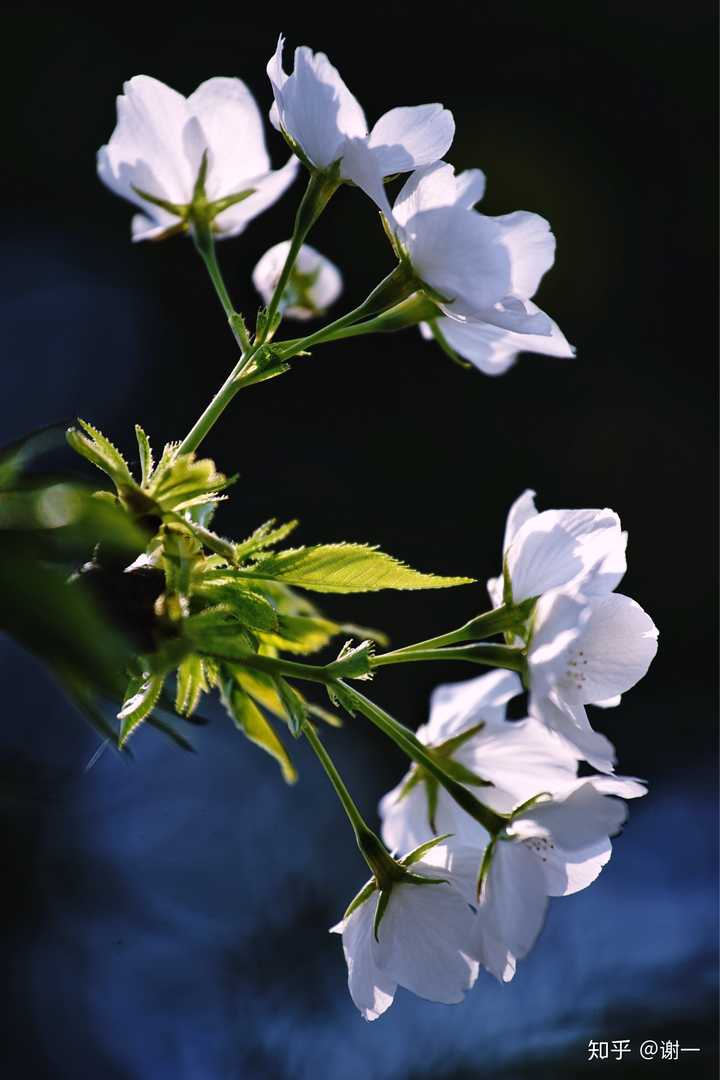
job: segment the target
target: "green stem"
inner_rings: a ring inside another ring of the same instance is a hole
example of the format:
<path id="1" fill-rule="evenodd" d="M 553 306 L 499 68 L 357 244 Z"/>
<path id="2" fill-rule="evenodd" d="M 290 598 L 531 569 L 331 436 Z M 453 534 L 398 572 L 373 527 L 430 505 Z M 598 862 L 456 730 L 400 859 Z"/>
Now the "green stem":
<path id="1" fill-rule="evenodd" d="M 454 631 L 412 644 L 382 655 L 394 657 L 421 650 L 434 649 L 467 641 L 478 641 L 520 627 L 524 619 L 523 613 L 513 606 L 501 605 L 500 607 L 476 617 Z"/>
<path id="2" fill-rule="evenodd" d="M 303 732 L 323 767 L 344 809 L 353 829 L 358 847 L 381 889 L 391 887 L 393 881 L 401 879 L 404 874 L 387 852 L 379 837 L 369 828 L 338 772 L 331 758 L 318 736 L 312 724 L 306 722 Z"/>
<path id="3" fill-rule="evenodd" d="M 339 186 L 341 181 L 332 174 L 312 172 L 306 190 L 296 213 L 292 238 L 286 259 L 267 309 L 265 321 L 265 332 L 262 338 L 263 342 L 268 341 L 273 336 L 274 324 L 283 295 L 299 252 L 310 230 Z"/>
<path id="4" fill-rule="evenodd" d="M 496 813 L 484 805 L 463 785 L 446 774 L 440 766 L 427 752 L 424 746 L 411 731 L 374 703 L 348 684 L 340 682 L 342 698 L 347 701 L 390 738 L 414 761 L 434 777 L 463 809 L 482 825 L 492 835 L 496 834 L 506 825 L 506 818 Z"/>
<path id="5" fill-rule="evenodd" d="M 525 665 L 525 654 L 523 649 L 500 645 L 472 644 L 458 647 L 401 650 L 370 657 L 370 664 L 372 668 L 401 663 L 437 661 L 462 661 L 523 672 Z"/>
<path id="6" fill-rule="evenodd" d="M 196 249 L 202 258 L 226 316 L 236 342 L 244 353 L 248 352 L 250 344 L 247 332 L 242 317 L 235 309 L 227 289 L 217 258 L 215 244 L 211 225 L 207 222 L 199 221 L 193 224 L 191 231 Z"/>
<path id="7" fill-rule="evenodd" d="M 233 398 L 243 385 L 238 379 L 258 350 L 252 347 L 249 352 L 243 354 L 223 384 L 189 432 L 179 447 L 179 453 L 188 453 L 196 450 L 199 445 Z"/>
<path id="8" fill-rule="evenodd" d="M 281 359 L 286 359 L 315 345 L 349 335 L 344 333 L 347 328 L 370 316 L 393 309 L 402 301 L 406 300 L 416 291 L 417 285 L 407 267 L 400 263 L 369 295 L 360 305 L 332 323 L 305 338 L 295 339 L 287 343 L 278 343 L 277 353 Z"/>
<path id="9" fill-rule="evenodd" d="M 323 343 L 377 333 L 395 332 L 413 326 L 438 316 L 437 306 L 420 292 L 416 292 L 406 299 L 376 316 L 351 325 L 338 327 L 336 322 L 327 326 L 317 333 L 322 335 L 322 342 L 318 341 L 316 336 L 315 344 Z M 277 347 L 285 350 L 302 351 L 306 339 L 299 338 L 277 342 Z M 343 317 L 343 324 L 347 317 Z"/>
<path id="10" fill-rule="evenodd" d="M 359 844 L 361 835 L 371 831 L 367 825 L 338 772 L 333 762 L 318 736 L 312 724 L 306 723 L 303 729 L 303 733 L 307 739 L 321 763 L 341 803 L 352 826 Z"/>

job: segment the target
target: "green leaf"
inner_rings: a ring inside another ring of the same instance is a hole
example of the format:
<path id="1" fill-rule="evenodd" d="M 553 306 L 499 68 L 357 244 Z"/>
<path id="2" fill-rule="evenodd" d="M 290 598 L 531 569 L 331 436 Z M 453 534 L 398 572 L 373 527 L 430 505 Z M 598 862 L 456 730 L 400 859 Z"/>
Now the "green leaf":
<path id="1" fill-rule="evenodd" d="M 200 700 L 202 693 L 208 690 L 202 658 L 192 653 L 180 663 L 177 673 L 177 686 L 175 702 L 175 711 L 181 715 L 187 717 L 193 714 Z"/>
<path id="2" fill-rule="evenodd" d="M 148 484 L 153 471 L 154 465 L 152 450 L 148 437 L 142 428 L 136 424 L 135 429 L 140 458 L 141 472 L 141 484 L 144 488 Z"/>
<path id="3" fill-rule="evenodd" d="M 350 593 L 382 590 L 387 588 L 406 590 L 441 588 L 470 583 L 475 579 L 459 577 L 445 577 L 418 572 L 374 547 L 358 544 L 340 543 L 287 550 L 264 558 L 249 571 L 244 571 L 245 575 L 279 581 L 314 591 L 332 593 Z"/>
<path id="4" fill-rule="evenodd" d="M 190 531 L 182 526 L 170 524 L 163 527 L 162 534 L 163 566 L 165 573 L 167 592 L 185 596 L 190 595 L 192 573 L 202 554 L 201 546 Z"/>
<path id="5" fill-rule="evenodd" d="M 241 660 L 249 654 L 256 651 L 256 639 L 237 619 L 228 605 L 216 605 L 184 620 L 183 627 L 185 635 L 199 651 L 228 660 Z"/>
<path id="6" fill-rule="evenodd" d="M 236 680 L 254 700 L 278 718 L 286 722 L 288 721 L 287 713 L 275 681 L 271 676 L 263 672 L 234 668 L 234 673 Z"/>
<path id="7" fill-rule="evenodd" d="M 294 737 L 299 738 L 302 733 L 303 728 L 308 718 L 308 711 L 304 700 L 300 694 L 281 677 L 277 677 L 275 680 L 278 691 L 287 715 L 288 725 Z"/>
<path id="8" fill-rule="evenodd" d="M 128 739 L 153 710 L 159 698 L 163 688 L 165 676 L 160 674 L 151 674 L 137 688 L 137 680 L 132 681 L 122 709 L 118 714 L 118 719 L 122 722 L 119 737 L 119 745 L 123 746 Z"/>
<path id="9" fill-rule="evenodd" d="M 172 451 L 165 462 L 165 455 L 158 466 L 147 489 L 148 495 L 155 500 L 163 512 L 173 510 L 177 512 L 202 503 L 216 501 L 217 494 L 234 482 L 234 478 L 228 478 L 216 470 L 214 462 L 209 459 L 196 460 L 194 454 L 177 455 L 177 451 Z"/>
<path id="10" fill-rule="evenodd" d="M 275 631 L 278 626 L 278 617 L 273 606 L 262 594 L 248 588 L 246 582 L 240 582 L 231 578 L 219 578 L 208 584 L 200 583 L 194 590 L 194 595 L 205 599 L 215 604 L 220 604 L 241 622 L 251 628 L 260 631 Z"/>
<path id="11" fill-rule="evenodd" d="M 230 678 L 223 683 L 221 694 L 223 702 L 234 723 L 249 739 L 268 753 L 277 761 L 281 769 L 283 777 L 287 783 L 292 784 L 297 780 L 297 773 L 285 749 L 270 724 L 236 679 Z"/>
<path id="12" fill-rule="evenodd" d="M 97 429 L 82 419 L 78 419 L 82 432 L 72 427 L 65 435 L 71 447 L 111 478 L 118 489 L 137 486 L 131 474 L 127 463 L 116 447 Z"/>
<path id="13" fill-rule="evenodd" d="M 272 518 L 257 528 L 249 538 L 235 545 L 233 558 L 234 562 L 239 563 L 257 552 L 265 549 L 278 543 L 283 540 L 298 526 L 299 522 L 294 520 L 274 528 L 276 519 Z"/>
<path id="14" fill-rule="evenodd" d="M 312 654 L 323 648 L 343 629 L 340 625 L 321 617 L 313 618 L 304 616 L 276 615 L 276 628 L 274 632 L 262 634 L 263 641 L 274 648 L 295 654 Z"/>

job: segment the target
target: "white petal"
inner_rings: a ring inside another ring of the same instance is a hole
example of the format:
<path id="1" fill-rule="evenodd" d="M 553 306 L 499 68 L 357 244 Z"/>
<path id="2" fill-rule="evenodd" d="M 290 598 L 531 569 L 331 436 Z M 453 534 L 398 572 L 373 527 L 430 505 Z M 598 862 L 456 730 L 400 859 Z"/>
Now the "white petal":
<path id="1" fill-rule="evenodd" d="M 352 181 L 373 200 L 388 220 L 392 221 L 393 215 L 385 189 L 381 167 L 375 153 L 369 148 L 367 138 L 354 138 L 345 140 L 342 147 L 341 177 Z"/>
<path id="2" fill-rule="evenodd" d="M 457 174 L 455 180 L 455 204 L 470 209 L 483 198 L 486 186 L 486 176 L 480 169 L 470 169 Z"/>
<path id="3" fill-rule="evenodd" d="M 252 195 L 222 212 L 215 219 L 218 230 L 217 238 L 228 238 L 240 234 L 249 222 L 278 200 L 296 178 L 299 162 L 297 158 L 291 157 L 281 169 L 269 172 L 248 182 L 248 186 L 256 189 Z"/>
<path id="4" fill-rule="evenodd" d="M 530 706 L 530 713 L 563 738 L 585 760 L 595 768 L 603 772 L 613 773 L 616 762 L 616 755 L 614 746 L 605 736 L 592 730 L 583 705 L 571 706 L 559 698 L 555 692 L 551 692 L 547 697 L 533 695 Z"/>
<path id="5" fill-rule="evenodd" d="M 362 109 L 326 56 L 322 53 L 314 54 L 306 47 L 296 48 L 293 75 L 287 76 L 282 69 L 283 38 L 281 38 L 274 56 L 268 64 L 268 72 L 274 91 L 276 107 L 276 120 L 300 146 L 311 162 L 319 168 L 326 168 L 342 156 L 342 148 L 346 138 L 362 138 L 367 135 L 367 126 Z"/>
<path id="6" fill-rule="evenodd" d="M 301 319 L 311 317 L 330 306 L 342 291 L 342 279 L 339 271 L 333 263 L 310 245 L 302 245 L 295 263 L 295 270 L 302 275 L 314 275 L 314 280 L 307 293 L 312 308 L 293 307 L 287 308 L 286 315 Z M 267 305 L 277 284 L 290 247 L 290 241 L 282 241 L 266 251 L 254 268 L 252 276 L 253 283 Z"/>
<path id="7" fill-rule="evenodd" d="M 400 238 L 407 248 L 416 274 L 444 298 L 443 308 L 446 312 L 464 316 L 472 316 L 491 307 L 508 292 L 511 282 L 511 268 L 507 250 L 501 241 L 501 235 L 493 219 L 457 206 L 441 206 L 415 213 L 399 233 Z"/>
<path id="8" fill-rule="evenodd" d="M 449 834 L 457 841 L 483 850 L 489 839 L 483 827 L 461 808 L 443 787 L 438 787 L 433 829 L 430 817 L 427 788 L 424 782 L 417 783 L 400 799 L 401 791 L 410 774 L 408 772 L 399 785 L 382 798 L 379 804 L 379 811 L 382 821 L 382 838 L 391 851 L 407 852 L 437 835 Z"/>
<path id="9" fill-rule="evenodd" d="M 387 112 L 374 126 L 369 136 L 369 146 L 374 152 L 381 175 L 386 176 L 396 173 L 409 171 L 418 167 L 438 161 L 451 145 L 454 136 L 455 126 L 452 114 L 440 104 L 430 104 L 412 107 L 398 107 Z"/>
<path id="10" fill-rule="evenodd" d="M 150 241 L 158 239 L 165 233 L 167 229 L 177 222 L 178 219 L 168 214 L 166 223 L 158 224 L 153 220 L 143 214 L 136 214 L 132 216 L 131 225 L 131 234 L 133 242 Z"/>
<path id="11" fill-rule="evenodd" d="M 133 186 L 165 200 L 184 204 L 190 201 L 204 147 L 200 132 L 184 97 L 158 80 L 147 76 L 135 76 L 124 85 L 124 94 L 117 99 L 117 125 L 109 142 L 99 153 L 98 168 L 100 178 L 117 192 L 141 207 L 147 215 L 161 222 L 154 206 L 135 193 Z M 168 221 L 176 220 L 169 215 L 165 215 Z"/>
<path id="12" fill-rule="evenodd" d="M 611 591 L 618 583 L 625 568 L 626 534 L 622 532 L 619 518 L 612 510 L 584 509 L 580 510 L 548 510 L 534 516 L 519 529 L 506 553 L 507 564 L 512 583 L 513 597 L 516 603 L 558 587 L 574 582 L 578 585 L 588 583 L 588 591 L 597 594 Z"/>
<path id="13" fill-rule="evenodd" d="M 534 334 L 523 334 L 503 329 L 488 323 L 469 320 L 463 323 L 449 318 L 442 318 L 437 321 L 440 331 L 454 350 L 484 373 L 490 375 L 504 374 L 515 362 L 519 352 L 530 352 L 566 358 L 574 357 L 575 352 L 555 322 L 550 322 L 551 331 L 549 336 Z M 528 301 L 525 306 L 534 314 L 540 310 Z"/>
<path id="14" fill-rule="evenodd" d="M 524 839 L 535 837 L 551 839 L 567 851 L 580 850 L 618 832 L 627 817 L 627 808 L 624 802 L 609 797 L 597 791 L 590 780 L 580 780 L 566 798 L 559 796 L 552 800 L 534 805 L 513 821 L 507 831 L 512 835 Z"/>
<path id="15" fill-rule="evenodd" d="M 501 981 L 510 981 L 515 973 L 515 961 L 527 955 L 534 944 L 543 926 L 547 904 L 542 864 L 520 843 L 498 841 L 493 852 L 489 871 L 482 890 L 475 927 L 475 952 L 480 956 L 485 967 Z"/>
<path id="16" fill-rule="evenodd" d="M 392 1004 L 396 989 L 396 983 L 388 974 L 380 970 L 375 963 L 371 946 L 374 913 L 378 894 L 374 893 L 343 922 L 331 931 L 342 933 L 343 949 L 348 969 L 348 986 L 353 1001 L 366 1020 L 375 1020 Z"/>
<path id="17" fill-rule="evenodd" d="M 493 784 L 492 788 L 475 790 L 480 800 L 498 812 L 507 813 L 530 798 L 543 792 L 554 793 L 565 788 L 576 776 L 580 753 L 554 732 L 533 717 L 521 721 L 504 721 L 496 727 L 484 729 L 457 751 L 455 759 Z"/>
<path id="18" fill-rule="evenodd" d="M 519 530 L 528 520 L 538 515 L 535 503 L 536 492 L 531 489 L 526 489 L 513 503 L 508 513 L 503 542 L 503 553 L 506 553 Z"/>
<path id="19" fill-rule="evenodd" d="M 529 645 L 527 659 L 531 690 L 534 696 L 545 697 L 565 675 L 567 668 L 567 660 L 571 646 L 578 640 L 584 627 L 591 615 L 590 601 L 580 594 L 559 589 L 553 589 L 543 594 L 535 606 L 532 637 Z"/>
<path id="20" fill-rule="evenodd" d="M 556 243 L 548 222 L 537 214 L 524 211 L 517 211 L 510 214 L 497 217 L 493 220 L 501 227 L 502 241 L 509 253 L 512 267 L 511 276 L 512 286 L 509 292 L 524 299 L 530 299 L 537 290 L 543 275 L 554 263 Z"/>
<path id="21" fill-rule="evenodd" d="M 270 171 L 270 162 L 265 146 L 265 138 L 261 114 L 249 89 L 239 78 L 216 77 L 203 82 L 188 99 L 188 107 L 198 119 L 205 134 L 208 148 L 212 151 L 212 167 L 207 171 L 206 192 L 209 199 L 213 200 L 237 193 L 250 186 L 247 181 Z"/>
<path id="22" fill-rule="evenodd" d="M 423 740 L 429 745 L 436 745 L 482 721 L 488 726 L 497 727 L 503 723 L 505 716 L 505 707 L 508 701 L 522 692 L 522 684 L 518 675 L 512 671 L 498 670 L 465 681 L 438 686 L 432 693 L 429 723 L 423 730 Z"/>
<path id="23" fill-rule="evenodd" d="M 375 963 L 391 979 L 419 996 L 428 1000 L 450 1004 L 460 1002 L 477 977 L 478 965 L 467 953 L 474 926 L 475 916 L 466 901 L 451 883 L 425 885 L 394 885 L 378 933 L 378 940 L 372 939 L 371 946 Z M 437 869 L 419 862 L 413 866 L 412 871 L 438 877 Z"/>
<path id="24" fill-rule="evenodd" d="M 504 584 L 502 576 L 487 579 L 487 589 L 493 608 L 499 607 L 503 602 L 503 594 Z"/>
<path id="25" fill-rule="evenodd" d="M 569 643 L 562 658 L 561 670 L 556 680 L 556 692 L 569 702 L 586 704 L 605 700 L 630 689 L 645 675 L 657 651 L 657 629 L 647 613 L 634 601 L 620 594 L 614 593 L 607 596 L 590 597 L 588 601 L 589 617 L 576 640 Z"/>
<path id="26" fill-rule="evenodd" d="M 483 197 L 485 186 L 485 176 L 480 170 L 468 170 L 456 176 L 452 166 L 443 161 L 438 161 L 433 164 L 419 168 L 409 177 L 397 197 L 393 208 L 396 221 L 404 227 L 413 216 L 421 211 L 454 206 L 469 209 Z"/>

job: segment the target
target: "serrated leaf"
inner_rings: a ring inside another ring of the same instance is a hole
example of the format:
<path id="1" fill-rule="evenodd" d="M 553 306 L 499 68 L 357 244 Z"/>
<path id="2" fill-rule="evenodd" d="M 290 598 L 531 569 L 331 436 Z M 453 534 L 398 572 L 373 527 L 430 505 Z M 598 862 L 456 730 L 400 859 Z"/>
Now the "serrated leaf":
<path id="1" fill-rule="evenodd" d="M 184 620 L 183 628 L 185 636 L 193 642 L 197 650 L 227 660 L 241 660 L 249 654 L 256 651 L 257 641 L 250 631 L 239 622 L 227 605 L 216 605 Z"/>
<path id="2" fill-rule="evenodd" d="M 270 724 L 253 701 L 235 679 L 230 678 L 224 684 L 222 690 L 222 700 L 235 725 L 253 742 L 272 756 L 279 764 L 284 780 L 290 784 L 297 780 L 297 773 L 285 749 Z"/>
<path id="3" fill-rule="evenodd" d="M 308 712 L 304 699 L 286 680 L 278 676 L 275 680 L 279 694 L 286 712 L 288 724 L 291 732 L 295 738 L 299 738 L 302 733 L 303 728 L 308 718 Z"/>
<path id="4" fill-rule="evenodd" d="M 71 447 L 111 478 L 118 489 L 137 486 L 122 455 L 112 442 L 97 429 L 82 419 L 78 419 L 82 432 L 72 427 L 65 435 Z"/>
<path id="5" fill-rule="evenodd" d="M 148 484 L 153 471 L 154 464 L 152 450 L 148 436 L 140 426 L 136 424 L 135 430 L 139 453 L 141 470 L 141 484 L 144 488 Z"/>
<path id="6" fill-rule="evenodd" d="M 177 674 L 177 685 L 175 703 L 176 712 L 183 716 L 188 717 L 192 715 L 197 707 L 203 692 L 207 692 L 207 685 L 205 677 L 203 661 L 198 655 L 191 654 L 182 661 L 178 667 Z"/>
<path id="7" fill-rule="evenodd" d="M 253 554 L 276 544 L 285 539 L 299 524 L 296 519 L 274 528 L 276 520 L 273 518 L 261 525 L 245 540 L 235 545 L 234 550 L 233 561 L 239 563 Z"/>
<path id="8" fill-rule="evenodd" d="M 216 470 L 214 462 L 209 459 L 195 459 L 194 454 L 174 454 L 162 468 L 158 467 L 147 490 L 149 496 L 153 498 L 163 511 L 173 510 L 177 512 L 202 503 L 214 500 L 218 493 L 234 482 L 234 478 L 228 478 Z"/>
<path id="9" fill-rule="evenodd" d="M 133 679 L 130 692 L 116 718 L 122 721 L 119 736 L 119 745 L 122 746 L 152 711 L 158 701 L 164 685 L 165 676 L 160 674 L 152 674 L 144 680 L 136 690 L 137 681 Z"/>
<path id="10" fill-rule="evenodd" d="M 262 672 L 235 668 L 234 672 L 236 680 L 256 702 L 280 719 L 287 722 L 287 713 L 274 679 L 269 675 Z"/>
<path id="11" fill-rule="evenodd" d="M 278 618 L 274 608 L 262 594 L 248 588 L 246 582 L 241 583 L 228 578 L 225 582 L 221 579 L 210 584 L 201 584 L 195 588 L 194 595 L 216 604 L 220 604 L 234 615 L 239 621 L 253 629 L 261 631 L 275 631 L 278 626 Z"/>
<path id="12" fill-rule="evenodd" d="M 266 557 L 249 571 L 243 571 L 244 575 L 284 582 L 313 591 L 332 593 L 347 593 L 375 591 L 389 588 L 403 590 L 442 588 L 471 583 L 475 579 L 459 577 L 446 577 L 422 573 L 413 569 L 374 547 L 357 544 L 341 543 L 291 549 Z"/>

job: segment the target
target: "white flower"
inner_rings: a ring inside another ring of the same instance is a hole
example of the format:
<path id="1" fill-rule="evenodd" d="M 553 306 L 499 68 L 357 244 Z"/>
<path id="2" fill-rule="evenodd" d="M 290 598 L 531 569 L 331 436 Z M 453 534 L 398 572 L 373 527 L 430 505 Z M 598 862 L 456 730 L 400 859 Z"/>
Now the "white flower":
<path id="1" fill-rule="evenodd" d="M 375 934 L 373 929 L 379 893 L 375 891 L 330 931 L 342 934 L 343 948 L 348 968 L 348 985 L 352 999 L 366 1020 L 374 1020 L 392 1004 L 397 987 L 401 986 L 428 1000 L 450 1004 L 459 1003 L 476 980 L 480 965 L 467 952 L 474 925 L 474 914 L 457 885 L 453 871 L 438 869 L 423 859 L 410 866 L 412 873 L 446 881 L 425 885 L 396 883 L 391 889 L 386 909 Z M 448 860 L 442 850 L 439 855 L 433 852 L 437 865 Z"/>
<path id="2" fill-rule="evenodd" d="M 518 961 L 533 947 L 544 921 L 549 896 L 565 896 L 586 888 L 596 879 L 613 852 L 610 838 L 619 832 L 627 816 L 626 804 L 609 796 L 638 797 L 646 793 L 642 783 L 631 778 L 591 777 L 571 781 L 552 798 L 520 811 L 487 852 L 488 837 L 478 825 L 478 844 L 444 848 L 438 855 L 430 851 L 428 861 L 436 864 L 436 874 L 444 864 L 461 882 L 467 899 L 478 905 L 470 951 L 501 981 L 511 981 Z M 478 873 L 484 857 L 483 880 L 478 902 L 477 895 Z"/>
<path id="3" fill-rule="evenodd" d="M 324 312 L 335 300 L 342 290 L 342 278 L 337 266 L 308 244 L 302 246 L 293 267 L 284 298 L 287 305 L 283 314 L 297 319 L 306 320 Z M 252 277 L 253 283 L 267 305 L 270 301 L 278 281 L 290 248 L 290 241 L 283 241 L 270 248 L 261 258 L 255 267 Z"/>
<path id="4" fill-rule="evenodd" d="M 492 218 L 472 209 L 483 195 L 485 180 L 480 170 L 470 170 L 456 176 L 452 167 L 441 160 L 433 164 L 416 170 L 409 178 L 395 201 L 390 227 L 394 229 L 399 248 L 412 265 L 415 276 L 426 285 L 445 314 L 462 322 L 479 322 L 516 333 L 552 338 L 553 324 L 547 315 L 527 303 L 537 290 L 544 273 L 554 264 L 555 240 L 548 222 L 536 214 L 520 211 Z"/>
<path id="5" fill-rule="evenodd" d="M 288 136 L 313 167 L 326 171 L 340 161 L 340 177 L 358 184 L 389 216 L 389 207 L 383 184 L 384 177 L 408 171 L 441 158 L 451 144 L 454 134 L 454 121 L 451 113 L 439 104 L 395 108 L 384 114 L 369 133 L 363 109 L 326 56 L 304 47 L 295 49 L 293 73 L 289 75 L 283 70 L 282 58 L 284 39 L 280 36 L 276 51 L 267 66 L 275 100 L 269 116 L 273 125 Z"/>
<path id="6" fill-rule="evenodd" d="M 540 334 L 522 333 L 504 329 L 484 322 L 470 321 L 461 322 L 456 319 L 442 317 L 435 320 L 435 329 L 455 353 L 467 360 L 485 374 L 493 376 L 503 374 L 515 363 L 519 353 L 528 352 L 565 358 L 574 357 L 575 351 L 555 322 L 550 319 L 550 334 L 546 336 Z M 540 309 L 527 299 L 524 303 L 526 313 L 531 316 L 540 314 Z M 420 330 L 425 339 L 434 339 L 433 331 L 428 323 L 421 323 Z"/>
<path id="7" fill-rule="evenodd" d="M 626 570 L 625 552 L 628 535 L 622 531 L 618 515 L 609 509 L 550 510 L 538 513 L 534 501 L 535 491 L 526 490 L 513 504 L 508 515 L 503 545 L 503 563 L 513 602 L 517 604 L 557 587 L 574 584 L 593 596 L 609 593 L 618 585 Z M 488 581 L 488 590 L 494 606 L 499 606 L 503 599 L 503 578 L 499 577 Z"/>
<path id="8" fill-rule="evenodd" d="M 547 726 L 561 734 L 597 769 L 612 772 L 614 756 L 611 744 L 591 729 L 584 707 L 588 703 L 604 706 L 617 705 L 620 695 L 636 684 L 646 673 L 657 651 L 658 630 L 648 615 L 636 602 L 621 594 L 593 595 L 568 589 L 556 589 L 545 593 L 536 604 L 527 656 L 528 681 L 531 694 L 530 713 Z"/>
<path id="9" fill-rule="evenodd" d="M 429 722 L 418 729 L 417 736 L 424 745 L 435 749 L 443 761 L 482 803 L 499 813 L 505 813 L 542 792 L 554 792 L 575 778 L 580 755 L 542 723 L 532 718 L 512 722 L 505 719 L 506 703 L 522 691 L 522 685 L 516 673 L 499 670 L 470 680 L 438 687 L 432 695 Z M 382 837 L 391 850 L 409 850 L 437 835 L 452 834 L 455 842 L 474 837 L 479 826 L 454 800 L 436 780 L 415 766 L 406 775 L 397 787 L 383 797 L 378 808 L 383 820 Z M 489 782 L 492 786 L 472 784 L 473 777 Z"/>
<path id="10" fill-rule="evenodd" d="M 117 99 L 118 122 L 109 142 L 98 151 L 98 174 L 107 186 L 142 209 L 132 220 L 133 240 L 155 239 L 178 226 L 179 216 L 141 197 L 135 188 L 178 207 L 190 204 L 203 155 L 207 151 L 208 168 L 205 187 L 208 200 L 214 202 L 253 189 L 253 194 L 221 211 L 214 222 L 220 236 L 233 236 L 241 233 L 249 221 L 275 202 L 294 179 L 298 161 L 292 157 L 282 169 L 272 172 L 266 150 L 261 115 L 249 90 L 239 79 L 218 77 L 203 82 L 188 99 L 156 79 L 140 75 L 124 84 L 124 94 Z"/>

